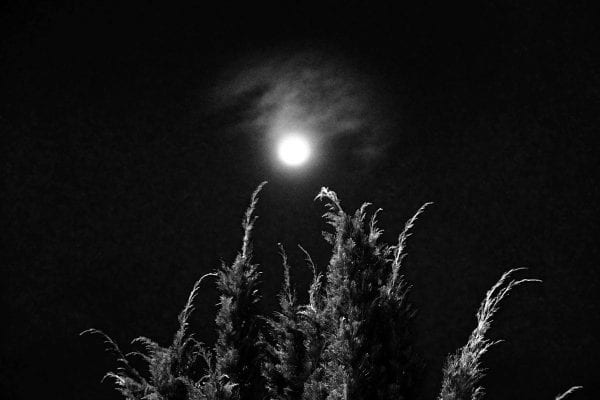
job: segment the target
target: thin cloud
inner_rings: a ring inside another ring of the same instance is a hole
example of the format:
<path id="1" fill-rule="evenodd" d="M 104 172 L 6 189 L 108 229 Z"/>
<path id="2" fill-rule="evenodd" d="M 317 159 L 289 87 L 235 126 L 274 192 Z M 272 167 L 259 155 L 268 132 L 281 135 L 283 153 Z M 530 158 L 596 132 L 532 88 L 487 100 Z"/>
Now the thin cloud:
<path id="1" fill-rule="evenodd" d="M 287 56 L 279 56 L 248 61 L 241 67 L 227 73 L 215 89 L 217 109 L 235 109 L 240 113 L 238 125 L 246 131 L 272 139 L 287 132 L 300 131 L 312 136 L 314 140 L 327 142 L 342 136 L 356 144 L 354 152 L 366 158 L 377 157 L 386 146 L 392 126 L 385 99 L 377 93 L 372 80 L 367 78 L 342 59 L 329 58 L 324 53 L 306 52 Z"/>

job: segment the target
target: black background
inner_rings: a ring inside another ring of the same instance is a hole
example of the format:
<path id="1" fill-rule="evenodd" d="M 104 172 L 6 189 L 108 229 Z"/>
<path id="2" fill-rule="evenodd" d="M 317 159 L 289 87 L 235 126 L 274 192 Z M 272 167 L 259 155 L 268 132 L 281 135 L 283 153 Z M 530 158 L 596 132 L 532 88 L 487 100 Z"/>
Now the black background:
<path id="1" fill-rule="evenodd" d="M 322 185 L 336 190 L 349 211 L 367 200 L 384 209 L 380 219 L 387 240 L 393 242 L 406 220 L 425 200 L 435 202 L 418 223 L 409 244 L 406 272 L 419 313 L 417 323 L 418 347 L 428 365 L 423 384 L 423 398 L 433 398 L 439 388 L 444 357 L 466 342 L 478 304 L 489 287 L 508 267 L 527 266 L 526 276 L 542 278 L 545 283 L 518 288 L 504 303 L 492 326 L 491 337 L 506 339 L 485 357 L 487 398 L 549 398 L 575 384 L 587 387 L 572 398 L 592 398 L 598 379 L 598 309 L 597 186 L 598 149 L 594 139 L 600 125 L 598 27 L 591 8 L 584 2 L 481 1 L 471 4 L 450 2 L 385 5 L 371 3 L 315 2 L 170 6 L 154 3 L 100 4 L 15 2 L 2 6 L 0 126 L 6 145 L 3 160 L 3 285 L 2 391 L 8 399 L 59 398 L 119 398 L 110 385 L 99 380 L 114 365 L 98 340 L 77 334 L 90 326 L 104 330 L 127 350 L 130 339 L 143 334 L 167 345 L 176 328 L 176 317 L 194 281 L 223 261 L 232 261 L 241 244 L 241 217 L 253 189 L 261 180 L 269 180 L 259 203 L 255 245 L 256 261 L 262 264 L 266 310 L 272 310 L 281 278 L 276 242 L 288 247 L 299 292 L 303 293 L 309 278 L 296 244 L 304 244 L 322 269 L 327 265 L 327 244 L 320 239 L 322 205 L 312 200 Z M 255 137 L 228 128 L 242 118 L 243 110 L 211 113 L 209 89 L 221 72 L 252 54 L 313 49 L 335 49 L 360 70 L 376 78 L 395 105 L 396 128 L 384 155 L 366 169 L 351 156 L 352 139 L 330 139 L 324 146 L 325 162 L 305 174 L 287 175 L 276 169 Z M 212 282 L 201 291 L 192 325 L 200 338 L 211 344 L 217 299 Z"/>

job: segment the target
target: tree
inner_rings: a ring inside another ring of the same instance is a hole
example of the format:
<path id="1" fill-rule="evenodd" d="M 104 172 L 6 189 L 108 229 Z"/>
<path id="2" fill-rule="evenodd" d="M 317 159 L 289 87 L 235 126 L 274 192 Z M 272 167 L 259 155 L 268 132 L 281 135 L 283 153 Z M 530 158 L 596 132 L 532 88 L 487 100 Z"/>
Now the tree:
<path id="1" fill-rule="evenodd" d="M 410 288 L 402 273 L 402 262 L 406 254 L 406 242 L 417 219 L 430 203 L 425 203 L 405 225 L 395 246 L 380 243 L 381 230 L 377 226 L 378 209 L 366 223 L 367 202 L 352 214 L 345 213 L 335 192 L 323 187 L 316 198 L 327 201 L 324 218 L 334 231 L 322 234 L 332 247 L 332 254 L 327 267 L 324 281 L 308 253 L 300 246 L 313 273 L 307 304 L 299 304 L 290 280 L 290 268 L 284 248 L 280 245 L 284 274 L 283 288 L 279 294 L 280 310 L 268 319 L 260 314 L 259 267 L 252 263 L 251 234 L 256 218 L 254 212 L 264 181 L 254 192 L 242 223 L 244 233 L 241 251 L 230 266 L 224 263 L 216 272 L 205 275 L 196 282 L 179 317 L 179 327 L 170 346 L 164 347 L 145 337 L 134 339 L 143 349 L 125 355 L 106 334 L 93 328 L 82 333 L 102 334 L 108 350 L 116 355 L 119 367 L 105 376 L 114 380 L 116 388 L 127 400 L 243 400 L 266 399 L 289 400 L 326 400 L 407 399 L 415 397 L 421 366 L 412 347 L 412 323 L 416 313 L 408 298 Z M 479 383 L 484 374 L 481 365 L 482 357 L 494 343 L 485 337 L 500 301 L 516 286 L 536 279 L 513 279 L 511 275 L 520 269 L 512 269 L 504 274 L 487 293 L 477 313 L 477 324 L 465 346 L 449 356 L 444 367 L 442 387 L 437 400 L 479 400 L 484 394 Z M 216 321 L 218 337 L 213 349 L 208 349 L 187 332 L 188 322 L 200 284 L 206 276 L 216 276 L 221 299 Z M 129 363 L 132 356 L 139 356 L 148 368 L 148 373 L 141 373 Z M 575 386 L 556 397 L 561 400 L 581 387 Z"/>

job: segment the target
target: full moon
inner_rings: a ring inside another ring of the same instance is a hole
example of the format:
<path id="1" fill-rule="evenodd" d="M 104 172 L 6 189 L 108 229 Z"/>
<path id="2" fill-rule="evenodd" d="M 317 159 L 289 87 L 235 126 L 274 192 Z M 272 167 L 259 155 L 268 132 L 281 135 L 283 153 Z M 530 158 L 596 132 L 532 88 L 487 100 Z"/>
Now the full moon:
<path id="1" fill-rule="evenodd" d="M 295 167 L 301 165 L 307 161 L 310 155 L 310 147 L 306 138 L 298 135 L 288 136 L 281 139 L 278 146 L 278 155 L 281 161 L 286 165 Z"/>

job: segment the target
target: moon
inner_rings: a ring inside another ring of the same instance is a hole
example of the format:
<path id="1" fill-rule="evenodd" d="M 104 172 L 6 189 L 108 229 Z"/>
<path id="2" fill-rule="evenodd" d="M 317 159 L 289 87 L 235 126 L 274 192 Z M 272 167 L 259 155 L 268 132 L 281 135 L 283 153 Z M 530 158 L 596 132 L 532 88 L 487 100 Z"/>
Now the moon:
<path id="1" fill-rule="evenodd" d="M 302 165 L 309 159 L 311 151 L 309 142 L 306 138 L 300 135 L 289 135 L 280 139 L 277 150 L 279 158 L 285 165 L 292 167 L 297 167 Z"/>

